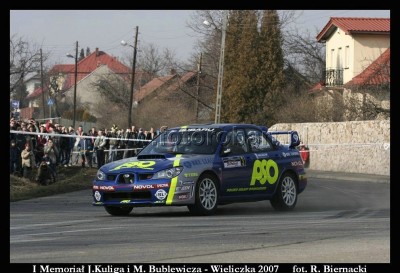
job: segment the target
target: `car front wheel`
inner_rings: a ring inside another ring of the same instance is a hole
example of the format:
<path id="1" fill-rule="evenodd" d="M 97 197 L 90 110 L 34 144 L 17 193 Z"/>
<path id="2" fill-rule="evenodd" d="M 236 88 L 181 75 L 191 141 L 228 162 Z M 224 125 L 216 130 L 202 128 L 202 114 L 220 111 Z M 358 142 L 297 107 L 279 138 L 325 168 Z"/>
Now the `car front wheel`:
<path id="1" fill-rule="evenodd" d="M 294 209 L 297 202 L 297 187 L 295 177 L 291 174 L 288 173 L 283 175 L 278 185 L 275 193 L 273 197 L 270 201 L 271 204 L 274 209 L 282 211 L 288 211 Z"/>
<path id="2" fill-rule="evenodd" d="M 217 179 L 213 176 L 208 174 L 201 176 L 196 186 L 195 197 L 195 205 L 188 205 L 189 210 L 192 214 L 197 215 L 211 215 L 215 213 L 217 209 L 218 201 L 218 194 Z"/>
<path id="3" fill-rule="evenodd" d="M 112 206 L 105 206 L 105 210 L 111 215 L 116 216 L 125 216 L 129 214 L 133 209 L 133 207 L 126 206 L 122 207 Z"/>

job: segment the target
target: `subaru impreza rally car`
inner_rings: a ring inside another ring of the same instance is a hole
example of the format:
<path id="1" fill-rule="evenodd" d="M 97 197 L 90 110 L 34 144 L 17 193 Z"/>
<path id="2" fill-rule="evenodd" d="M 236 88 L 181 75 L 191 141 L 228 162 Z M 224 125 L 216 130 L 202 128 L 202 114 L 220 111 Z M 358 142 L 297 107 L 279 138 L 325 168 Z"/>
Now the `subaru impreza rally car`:
<path id="1" fill-rule="evenodd" d="M 269 200 L 273 208 L 280 210 L 291 210 L 295 207 L 299 194 L 306 188 L 307 180 L 302 160 L 296 147 L 300 142 L 297 131 L 269 132 L 266 127 L 247 124 L 204 124 L 178 127 L 167 130 L 150 142 L 137 156 L 116 161 L 103 165 L 98 171 L 93 183 L 93 206 L 103 206 L 110 215 L 128 215 L 134 207 L 145 206 L 187 206 L 191 213 L 197 215 L 210 215 L 215 213 L 218 205 L 239 202 Z M 276 134 L 286 134 L 290 139 L 289 144 L 282 144 L 274 138 Z"/>

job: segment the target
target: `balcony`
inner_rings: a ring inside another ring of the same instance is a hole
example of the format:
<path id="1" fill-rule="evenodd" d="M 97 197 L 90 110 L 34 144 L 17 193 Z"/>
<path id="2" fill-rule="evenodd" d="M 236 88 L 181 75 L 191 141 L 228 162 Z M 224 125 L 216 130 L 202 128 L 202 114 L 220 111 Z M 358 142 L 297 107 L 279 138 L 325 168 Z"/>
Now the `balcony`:
<path id="1" fill-rule="evenodd" d="M 323 74 L 325 75 L 325 79 L 322 79 L 323 85 L 327 87 L 339 87 L 343 86 L 343 69 L 326 69 Z"/>

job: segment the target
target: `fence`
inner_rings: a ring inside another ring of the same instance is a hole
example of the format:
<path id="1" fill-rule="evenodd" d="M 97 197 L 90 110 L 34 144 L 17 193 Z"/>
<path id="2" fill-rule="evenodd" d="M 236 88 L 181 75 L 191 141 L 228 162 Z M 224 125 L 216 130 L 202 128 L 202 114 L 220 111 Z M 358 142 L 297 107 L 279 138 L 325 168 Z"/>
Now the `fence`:
<path id="1" fill-rule="evenodd" d="M 318 123 L 297 123 L 277 124 L 268 129 L 271 131 L 287 131 L 294 130 L 298 131 L 301 141 L 308 146 L 310 153 L 309 163 L 309 168 L 316 170 L 355 173 L 359 173 L 385 175 L 390 175 L 390 120 L 372 120 L 370 121 L 330 122 Z M 10 133 L 26 133 L 19 131 L 10 131 Z M 86 123 L 87 128 L 91 128 L 90 126 Z M 78 137 L 76 135 L 68 137 Z"/>

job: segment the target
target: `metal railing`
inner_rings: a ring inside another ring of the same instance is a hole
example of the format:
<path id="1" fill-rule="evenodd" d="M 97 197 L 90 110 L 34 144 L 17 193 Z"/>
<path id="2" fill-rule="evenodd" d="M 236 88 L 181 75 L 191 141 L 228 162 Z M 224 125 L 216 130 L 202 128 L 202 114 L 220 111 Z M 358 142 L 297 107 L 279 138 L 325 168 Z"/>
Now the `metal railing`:
<path id="1" fill-rule="evenodd" d="M 324 84 L 322 85 L 332 87 L 339 86 L 343 86 L 343 69 L 333 69 L 329 68 L 329 69 L 324 70 L 325 79 L 322 80 Z"/>

